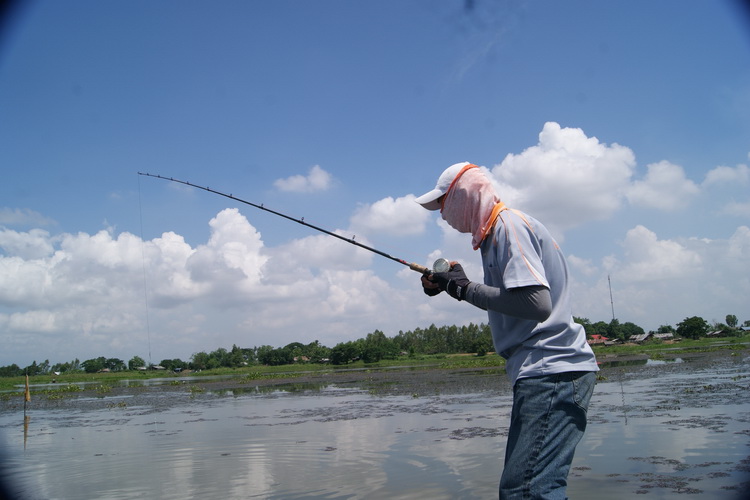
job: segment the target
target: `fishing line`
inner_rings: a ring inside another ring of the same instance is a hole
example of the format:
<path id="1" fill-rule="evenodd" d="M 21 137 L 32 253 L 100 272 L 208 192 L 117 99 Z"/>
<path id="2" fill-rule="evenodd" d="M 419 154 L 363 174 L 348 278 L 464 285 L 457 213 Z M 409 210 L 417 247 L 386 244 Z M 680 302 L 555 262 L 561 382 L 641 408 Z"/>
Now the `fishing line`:
<path id="1" fill-rule="evenodd" d="M 625 394 L 623 380 L 623 374 L 624 370 L 619 370 L 619 383 L 620 383 L 622 403 L 624 420 L 624 425 L 626 426 L 628 425 L 627 412 L 627 407 L 625 398 Z"/>
<path id="2" fill-rule="evenodd" d="M 297 219 L 274 210 L 267 208 L 262 204 L 257 204 L 241 199 L 229 194 L 206 187 L 170 177 L 166 177 L 156 174 L 138 172 L 138 176 L 147 176 L 181 184 L 196 188 L 231 199 L 231 200 L 245 204 L 273 214 L 323 233 L 364 249 L 386 258 L 407 266 L 412 270 L 419 272 L 426 275 L 430 274 L 434 271 L 429 268 L 394 257 L 382 251 L 355 241 L 354 237 L 348 238 L 304 221 L 304 218 Z M 444 272 L 450 269 L 450 264 L 444 259 L 438 259 L 433 268 L 435 272 Z"/>
<path id="3" fill-rule="evenodd" d="M 148 297 L 147 284 L 146 259 L 145 254 L 145 244 L 143 226 L 143 212 L 141 196 L 141 189 L 140 176 L 138 179 L 138 193 L 139 209 L 140 229 L 142 261 L 142 267 L 144 290 L 145 317 L 147 334 L 148 350 L 149 366 L 153 365 L 152 361 L 150 337 L 149 305 Z"/>

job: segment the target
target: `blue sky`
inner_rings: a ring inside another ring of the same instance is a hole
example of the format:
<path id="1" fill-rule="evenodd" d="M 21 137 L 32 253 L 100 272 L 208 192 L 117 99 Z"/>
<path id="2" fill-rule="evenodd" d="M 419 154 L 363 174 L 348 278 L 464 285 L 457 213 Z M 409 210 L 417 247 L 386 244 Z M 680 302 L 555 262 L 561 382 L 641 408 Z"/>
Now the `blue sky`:
<path id="1" fill-rule="evenodd" d="M 330 347 L 380 329 L 390 336 L 417 327 L 485 321 L 484 313 L 440 295 L 432 300 L 422 294 L 416 272 L 285 220 L 208 193 L 137 175 L 139 171 L 171 176 L 224 191 L 367 243 L 399 258 L 429 265 L 438 255 L 461 261 L 472 279 L 481 280 L 480 256 L 470 249 L 470 237 L 456 233 L 412 200 L 432 187 L 441 171 L 454 162 L 471 161 L 487 168 L 507 204 L 530 213 L 552 228 L 569 258 L 576 315 L 595 321 L 612 319 L 607 277 L 612 283 L 616 318 L 651 329 L 695 315 L 722 322 L 728 313 L 750 321 L 750 23 L 737 2 L 631 1 L 592 2 L 390 1 L 283 1 L 31 2 L 16 10 L 0 43 L 0 276 L 0 365 L 105 357 L 183 358 L 220 347 L 274 345 L 319 340 Z"/>

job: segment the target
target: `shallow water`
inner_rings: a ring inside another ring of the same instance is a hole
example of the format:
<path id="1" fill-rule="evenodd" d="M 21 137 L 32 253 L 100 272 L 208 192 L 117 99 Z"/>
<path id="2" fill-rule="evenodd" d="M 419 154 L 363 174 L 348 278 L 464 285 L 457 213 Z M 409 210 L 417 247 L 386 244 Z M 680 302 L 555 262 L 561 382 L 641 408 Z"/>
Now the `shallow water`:
<path id="1" fill-rule="evenodd" d="M 61 409 L 32 411 L 25 426 L 22 412 L 2 411 L 0 418 L 6 473 L 27 498 L 61 499 L 198 498 L 403 498 L 496 498 L 511 402 L 508 389 L 489 392 L 414 397 L 381 395 L 355 388 L 296 385 L 293 390 L 268 392 L 254 389 L 200 393 L 170 400 L 170 405 L 134 405 L 138 398 L 119 396 L 104 398 L 104 409 L 78 411 L 73 404 Z M 587 434 L 578 449 L 569 480 L 568 495 L 574 499 L 676 498 L 686 494 L 694 498 L 730 498 L 747 492 L 750 466 L 749 360 L 727 357 L 709 365 L 693 362 L 644 365 L 634 372 L 630 366 L 604 367 L 591 404 Z"/>

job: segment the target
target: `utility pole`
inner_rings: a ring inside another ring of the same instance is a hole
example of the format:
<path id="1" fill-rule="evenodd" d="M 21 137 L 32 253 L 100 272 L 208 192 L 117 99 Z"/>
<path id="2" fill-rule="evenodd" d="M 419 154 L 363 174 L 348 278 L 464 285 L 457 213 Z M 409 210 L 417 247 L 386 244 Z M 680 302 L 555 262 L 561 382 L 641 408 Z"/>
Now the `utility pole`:
<path id="1" fill-rule="evenodd" d="M 612 319 L 614 322 L 615 318 L 614 305 L 612 291 L 610 276 L 611 275 L 608 275 L 608 279 L 610 298 L 611 302 L 612 314 Z"/>

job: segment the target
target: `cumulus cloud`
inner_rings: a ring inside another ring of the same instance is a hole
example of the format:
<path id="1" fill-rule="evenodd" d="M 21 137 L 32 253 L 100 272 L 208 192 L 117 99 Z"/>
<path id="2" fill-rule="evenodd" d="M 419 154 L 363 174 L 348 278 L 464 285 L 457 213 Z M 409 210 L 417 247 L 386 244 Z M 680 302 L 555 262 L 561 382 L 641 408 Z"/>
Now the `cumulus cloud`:
<path id="1" fill-rule="evenodd" d="M 7 229 L 0 228 L 0 249 L 8 255 L 18 256 L 25 259 L 32 259 L 41 258 L 51 254 L 54 248 L 50 240 L 50 236 L 47 231 L 40 229 L 33 229 L 27 232 L 19 232 Z"/>
<path id="2" fill-rule="evenodd" d="M 750 277 L 746 276 L 750 265 L 750 228 L 741 225 L 727 239 L 687 238 L 660 239 L 655 232 L 639 224 L 627 232 L 621 244 L 622 255 L 607 255 L 598 262 L 586 262 L 583 267 L 591 272 L 580 272 L 581 262 L 577 259 L 569 259 L 573 273 L 574 314 L 586 316 L 595 321 L 611 319 L 609 287 L 611 282 L 616 317 L 622 321 L 631 321 L 647 329 L 655 329 L 661 325 L 674 325 L 689 316 L 700 316 L 710 321 L 723 321 L 726 314 L 734 314 L 743 319 L 750 319 L 746 297 L 750 296 Z"/>
<path id="3" fill-rule="evenodd" d="M 750 193 L 748 189 L 750 182 L 750 168 L 746 165 L 740 164 L 735 167 L 719 166 L 709 171 L 706 175 L 702 185 L 706 192 L 713 194 L 715 199 L 721 201 L 722 206 L 718 208 L 717 213 L 746 219 L 750 219 Z"/>
<path id="4" fill-rule="evenodd" d="M 307 176 L 299 175 L 295 175 L 283 179 L 279 179 L 274 182 L 274 186 L 281 191 L 291 192 L 306 193 L 320 191 L 324 191 L 330 188 L 332 181 L 332 175 L 316 164 L 310 170 Z"/>
<path id="5" fill-rule="evenodd" d="M 625 252 L 626 264 L 617 270 L 619 276 L 624 280 L 632 282 L 640 282 L 661 280 L 694 276 L 696 272 L 702 265 L 702 261 L 698 253 L 689 249 L 677 242 L 668 240 L 659 240 L 654 232 L 641 225 L 627 232 L 623 245 Z"/>
<path id="6" fill-rule="evenodd" d="M 294 269 L 297 274 L 304 271 L 308 271 L 312 268 L 340 270 L 347 269 L 353 270 L 365 268 L 371 263 L 373 254 L 370 252 L 330 236 L 317 234 L 302 238 L 293 240 L 273 250 L 272 255 L 273 260 L 272 264 L 280 266 L 275 272 L 284 272 L 281 268 Z M 354 237 L 354 241 L 367 245 L 368 241 L 363 238 L 357 238 L 342 231 L 333 232 L 348 240 Z"/>
<path id="7" fill-rule="evenodd" d="M 674 210 L 686 207 L 694 197 L 698 195 L 700 191 L 697 185 L 690 180 L 686 178 L 683 168 L 666 161 L 662 161 L 657 163 L 648 165 L 648 170 L 644 179 L 635 181 L 626 194 L 630 204 L 663 210 Z"/>
<path id="8" fill-rule="evenodd" d="M 192 353 L 236 344 L 246 346 L 269 344 L 277 346 L 313 336 L 328 346 L 363 335 L 369 330 L 407 328 L 419 319 L 409 305 L 425 301 L 414 275 L 405 290 L 397 290 L 370 269 L 374 254 L 326 235 L 315 235 L 290 241 L 274 248 L 265 245 L 260 234 L 237 209 L 224 209 L 208 222 L 211 234 L 205 243 L 191 246 L 182 236 L 169 231 L 147 242 L 129 233 L 114 234 L 110 231 L 53 235 L 41 230 L 18 233 L 7 231 L 0 233 L 0 242 L 14 251 L 13 255 L 0 254 L 0 339 L 6 363 L 31 362 L 18 356 L 63 360 L 101 356 L 128 358 L 137 354 L 143 357 L 149 337 L 160 346 L 153 349 L 162 356 L 189 358 Z"/>
<path id="9" fill-rule="evenodd" d="M 719 166 L 709 171 L 706 175 L 703 185 L 708 186 L 718 184 L 735 184 L 746 185 L 750 183 L 750 169 L 747 165 L 741 164 L 734 168 L 723 166 Z"/>
<path id="10" fill-rule="evenodd" d="M 259 284 L 262 276 L 262 268 L 267 259 L 262 253 L 263 245 L 260 235 L 237 209 L 225 209 L 209 222 L 211 234 L 208 244 L 199 246 L 187 261 L 186 265 L 192 279 L 198 283 L 208 283 L 210 289 L 217 293 L 213 296 L 223 302 L 229 300 L 238 293 L 250 291 Z"/>
<path id="11" fill-rule="evenodd" d="M 543 221 L 559 237 L 562 231 L 581 225 L 589 221 L 606 219 L 621 207 L 635 168 L 635 158 L 632 150 L 617 144 L 606 145 L 594 137 L 587 137 L 580 128 L 563 128 L 557 123 L 549 122 L 544 125 L 537 144 L 516 155 L 510 154 L 492 170 L 500 196 L 508 205 L 528 212 Z"/>
<path id="12" fill-rule="evenodd" d="M 416 197 L 412 194 L 398 198 L 387 197 L 372 204 L 365 204 L 360 206 L 349 221 L 353 230 L 362 231 L 366 233 L 381 233 L 393 235 L 413 235 L 423 233 L 426 225 L 431 217 L 429 212 L 416 203 Z"/>

